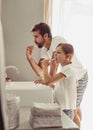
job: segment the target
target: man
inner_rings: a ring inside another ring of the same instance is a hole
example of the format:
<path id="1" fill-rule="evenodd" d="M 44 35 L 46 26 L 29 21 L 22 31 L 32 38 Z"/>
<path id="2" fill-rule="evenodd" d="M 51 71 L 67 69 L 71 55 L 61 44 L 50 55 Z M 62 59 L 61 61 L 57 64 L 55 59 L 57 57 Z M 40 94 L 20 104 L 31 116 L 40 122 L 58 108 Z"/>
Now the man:
<path id="1" fill-rule="evenodd" d="M 58 37 L 52 38 L 52 36 L 50 28 L 46 23 L 40 23 L 38 24 L 37 24 L 33 27 L 31 31 L 32 31 L 34 37 L 34 41 L 39 48 L 41 48 L 41 56 L 39 62 L 40 63 L 36 63 L 32 56 L 33 46 L 28 46 L 26 50 L 26 53 L 27 59 L 29 62 L 31 66 L 36 73 L 36 74 L 42 78 L 43 78 L 42 61 L 42 60 L 47 58 L 49 59 L 53 58 L 52 56 L 53 52 L 58 44 L 62 42 L 62 43 L 66 43 L 67 42 L 64 38 Z M 82 100 L 85 88 L 87 85 L 87 78 L 86 74 L 87 75 L 86 71 L 74 55 L 73 61 L 71 62 L 73 62 L 73 66 L 77 68 L 78 72 L 77 78 L 79 82 L 78 81 L 77 94 L 78 92 L 77 102 L 78 106 L 77 104 L 78 109 L 75 110 L 75 114 L 74 121 L 80 128 L 81 113 L 80 108 L 80 104 Z M 52 69 L 51 67 L 50 70 L 50 74 L 52 77 L 55 73 L 57 69 L 57 66 L 53 60 L 51 60 L 51 65 L 53 65 Z M 80 98 L 79 94 L 83 95 Z M 84 90 L 82 91 L 81 92 L 81 87 Z M 86 82 L 82 82 L 82 78 L 84 81 Z"/>
<path id="2" fill-rule="evenodd" d="M 27 59 L 29 62 L 31 66 L 38 76 L 42 77 L 43 75 L 42 66 L 41 68 L 42 60 L 48 58 L 49 60 L 49 58 L 51 59 L 52 58 L 52 54 L 55 49 L 58 43 L 59 44 L 61 42 L 65 42 L 67 41 L 63 38 L 59 37 L 52 38 L 52 36 L 50 28 L 46 23 L 39 23 L 41 24 L 36 24 L 33 28 L 32 30 L 34 38 L 34 41 L 38 47 L 39 48 L 41 48 L 41 56 L 38 64 L 36 63 L 32 56 L 33 46 L 28 46 L 26 50 L 26 53 Z M 51 75 L 52 73 L 52 72 L 55 70 L 51 70 Z M 53 64 L 53 61 L 52 62 Z"/>

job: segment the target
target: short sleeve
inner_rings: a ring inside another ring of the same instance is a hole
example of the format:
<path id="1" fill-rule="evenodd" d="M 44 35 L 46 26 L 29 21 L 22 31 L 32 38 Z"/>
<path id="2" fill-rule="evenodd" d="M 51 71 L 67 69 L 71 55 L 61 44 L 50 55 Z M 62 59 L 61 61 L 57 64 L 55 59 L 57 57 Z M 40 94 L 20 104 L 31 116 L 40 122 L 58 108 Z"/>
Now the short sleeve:
<path id="1" fill-rule="evenodd" d="M 61 72 L 67 77 L 70 77 L 68 76 L 72 75 L 72 67 L 69 65 L 63 67 Z"/>

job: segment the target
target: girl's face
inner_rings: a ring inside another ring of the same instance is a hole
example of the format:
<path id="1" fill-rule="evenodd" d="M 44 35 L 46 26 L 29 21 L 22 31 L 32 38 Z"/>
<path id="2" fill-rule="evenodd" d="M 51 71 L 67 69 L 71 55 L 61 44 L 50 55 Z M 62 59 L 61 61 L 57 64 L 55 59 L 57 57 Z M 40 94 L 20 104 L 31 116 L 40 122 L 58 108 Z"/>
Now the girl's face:
<path id="1" fill-rule="evenodd" d="M 61 47 L 60 46 L 56 48 L 56 55 L 55 53 L 56 58 L 56 62 L 61 64 L 63 67 L 66 63 L 66 61 L 67 57 L 65 53 L 63 52 Z"/>

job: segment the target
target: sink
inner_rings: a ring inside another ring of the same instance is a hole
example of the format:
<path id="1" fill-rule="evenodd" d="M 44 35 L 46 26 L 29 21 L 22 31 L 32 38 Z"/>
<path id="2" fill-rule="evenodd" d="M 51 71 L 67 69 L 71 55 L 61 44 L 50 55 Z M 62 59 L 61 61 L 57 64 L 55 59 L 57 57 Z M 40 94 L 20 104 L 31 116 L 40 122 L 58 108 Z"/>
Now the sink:
<path id="1" fill-rule="evenodd" d="M 40 84 L 36 84 L 32 81 L 33 82 L 12 82 L 6 83 L 6 93 L 11 94 L 13 94 L 17 96 L 20 96 L 20 104 L 22 107 L 26 106 L 30 106 L 34 103 L 32 102 L 43 102 L 45 103 L 52 102 L 52 89 L 49 87 L 45 85 Z"/>

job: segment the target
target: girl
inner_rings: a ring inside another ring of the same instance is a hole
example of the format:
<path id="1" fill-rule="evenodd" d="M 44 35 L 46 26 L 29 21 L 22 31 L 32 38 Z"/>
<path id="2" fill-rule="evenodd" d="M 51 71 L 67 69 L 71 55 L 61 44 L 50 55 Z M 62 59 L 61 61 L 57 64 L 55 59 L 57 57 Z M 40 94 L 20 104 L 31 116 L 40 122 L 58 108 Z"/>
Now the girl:
<path id="1" fill-rule="evenodd" d="M 49 60 L 44 60 L 42 63 L 42 65 L 44 76 L 43 80 L 38 80 L 34 82 L 36 83 L 40 83 L 45 84 L 53 88 L 53 98 L 55 103 L 59 104 L 62 110 L 72 119 L 73 119 L 74 115 L 74 110 L 76 107 L 76 99 L 77 95 L 76 88 L 76 76 L 74 67 L 72 65 L 72 59 L 74 52 L 73 46 L 71 44 L 65 43 L 61 43 L 57 45 L 55 54 L 54 58 L 55 56 L 55 61 L 53 62 L 57 62 L 56 63 L 61 65 L 61 69 L 60 72 L 56 73 L 55 75 L 51 77 L 48 72 Z M 54 85 L 52 84 L 57 83 Z"/>

